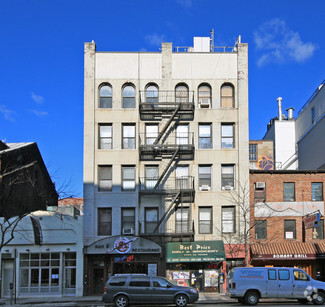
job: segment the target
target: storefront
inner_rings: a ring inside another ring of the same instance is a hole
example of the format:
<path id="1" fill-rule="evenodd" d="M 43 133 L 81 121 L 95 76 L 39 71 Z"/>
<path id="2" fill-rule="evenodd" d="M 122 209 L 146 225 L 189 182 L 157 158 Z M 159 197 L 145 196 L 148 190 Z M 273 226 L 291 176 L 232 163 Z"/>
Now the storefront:
<path id="1" fill-rule="evenodd" d="M 102 294 L 106 282 L 109 277 L 115 274 L 122 273 L 141 273 L 151 275 L 153 276 L 164 275 L 161 268 L 162 259 L 161 258 L 161 247 L 154 242 L 140 237 L 130 236 L 114 236 L 98 240 L 89 246 L 85 247 L 85 273 L 86 271 L 84 294 L 89 295 Z"/>
<path id="2" fill-rule="evenodd" d="M 200 291 L 212 291 L 216 292 L 220 290 L 224 281 L 224 274 L 222 271 L 223 262 L 225 259 L 225 253 L 223 241 L 196 241 L 194 242 L 172 242 L 166 243 L 166 270 L 167 278 L 176 282 L 180 285 L 196 287 Z"/>
<path id="3" fill-rule="evenodd" d="M 295 243 L 270 243 L 266 245 L 256 244 L 251 246 L 251 264 L 254 266 L 263 266 L 298 267 L 306 271 L 311 277 L 319 279 L 324 279 L 325 242 L 315 243 L 297 242 Z"/>

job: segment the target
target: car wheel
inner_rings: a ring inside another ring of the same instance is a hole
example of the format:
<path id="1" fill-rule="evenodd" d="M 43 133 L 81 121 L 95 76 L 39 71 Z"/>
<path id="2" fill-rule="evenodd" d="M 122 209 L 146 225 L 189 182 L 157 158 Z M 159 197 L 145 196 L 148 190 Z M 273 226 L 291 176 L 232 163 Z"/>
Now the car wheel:
<path id="1" fill-rule="evenodd" d="M 312 299 L 313 304 L 318 305 L 323 305 L 325 301 L 325 294 L 321 292 L 317 292 L 319 293 L 315 293 L 313 296 L 313 301 Z"/>
<path id="2" fill-rule="evenodd" d="M 177 295 L 175 299 L 175 303 L 177 307 L 183 307 L 187 306 L 188 300 L 187 296 L 183 294 L 178 294 L 180 295 Z"/>
<path id="3" fill-rule="evenodd" d="M 301 304 L 307 304 L 309 302 L 308 299 L 298 299 L 298 302 Z"/>
<path id="4" fill-rule="evenodd" d="M 250 291 L 246 293 L 244 299 L 245 304 L 250 305 L 252 306 L 257 304 L 259 301 L 259 296 L 256 292 Z"/>
<path id="5" fill-rule="evenodd" d="M 122 295 L 118 295 L 115 299 L 114 302 L 114 306 L 117 307 L 127 307 L 128 305 L 128 298 L 126 296 Z"/>

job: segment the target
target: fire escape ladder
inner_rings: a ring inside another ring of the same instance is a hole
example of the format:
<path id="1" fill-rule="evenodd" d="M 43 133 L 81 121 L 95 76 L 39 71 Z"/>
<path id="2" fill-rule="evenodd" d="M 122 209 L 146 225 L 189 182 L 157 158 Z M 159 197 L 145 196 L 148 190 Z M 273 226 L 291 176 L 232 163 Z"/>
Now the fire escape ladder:
<path id="1" fill-rule="evenodd" d="M 157 145 L 160 140 L 164 134 L 171 123 L 174 119 L 181 107 L 181 103 L 180 105 L 179 103 L 175 110 L 171 116 L 165 124 L 160 132 L 157 137 L 153 144 L 153 145 Z"/>
<path id="2" fill-rule="evenodd" d="M 172 209 L 174 205 L 174 203 L 176 207 L 179 203 L 179 197 L 181 193 L 182 192 L 178 192 L 172 200 L 164 214 L 157 224 L 157 225 L 153 231 L 153 233 L 156 233 L 158 230 L 160 226 L 165 219 L 168 215 Z"/>
<path id="3" fill-rule="evenodd" d="M 174 154 L 173 155 L 170 159 L 162 173 L 154 187 L 154 189 L 157 189 L 159 185 L 163 179 L 169 169 L 176 157 L 179 151 L 179 147 L 177 147 Z"/>

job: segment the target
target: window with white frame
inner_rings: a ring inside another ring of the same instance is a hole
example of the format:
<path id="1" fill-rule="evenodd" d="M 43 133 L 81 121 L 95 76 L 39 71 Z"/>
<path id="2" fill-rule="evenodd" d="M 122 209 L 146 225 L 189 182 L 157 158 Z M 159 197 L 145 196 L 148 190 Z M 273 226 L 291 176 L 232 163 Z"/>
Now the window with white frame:
<path id="1" fill-rule="evenodd" d="M 145 166 L 145 188 L 148 189 L 153 189 L 155 186 L 158 180 L 159 170 L 158 166 L 154 165 L 149 165 Z"/>
<path id="2" fill-rule="evenodd" d="M 249 144 L 249 161 L 257 161 L 257 144 Z"/>
<path id="3" fill-rule="evenodd" d="M 122 190 L 125 191 L 134 191 L 135 189 L 135 166 L 122 166 Z"/>
<path id="4" fill-rule="evenodd" d="M 112 108 L 112 88 L 110 85 L 106 84 L 102 85 L 101 85 L 99 89 L 99 107 L 102 108 Z"/>
<path id="5" fill-rule="evenodd" d="M 234 233 L 235 231 L 235 207 L 233 206 L 223 206 L 222 209 L 222 233 Z"/>
<path id="6" fill-rule="evenodd" d="M 158 124 L 146 124 L 145 129 L 146 129 L 145 140 L 145 144 L 148 145 L 153 145 L 154 143 L 154 142 L 158 136 Z"/>
<path id="7" fill-rule="evenodd" d="M 97 209 L 98 223 L 98 235 L 100 236 L 111 235 L 112 233 L 112 209 L 110 208 L 99 208 Z"/>
<path id="8" fill-rule="evenodd" d="M 189 144 L 189 127 L 186 123 L 185 125 L 178 125 L 176 128 L 176 144 L 179 145 L 185 145 Z"/>
<path id="9" fill-rule="evenodd" d="M 221 165 L 221 186 L 222 190 L 233 190 L 234 188 L 234 172 L 235 166 L 233 165 Z"/>
<path id="10" fill-rule="evenodd" d="M 199 124 L 199 148 L 202 149 L 207 149 L 212 148 L 211 128 L 211 124 Z"/>
<path id="11" fill-rule="evenodd" d="M 187 166 L 177 166 L 176 171 L 176 189 L 185 189 L 189 188 L 189 167 Z"/>
<path id="12" fill-rule="evenodd" d="M 101 165 L 99 166 L 98 167 L 98 190 L 101 191 L 112 191 L 112 166 L 106 165 Z"/>
<path id="13" fill-rule="evenodd" d="M 323 201 L 323 183 L 321 182 L 312 182 L 312 201 Z"/>
<path id="14" fill-rule="evenodd" d="M 221 127 L 222 136 L 221 145 L 222 148 L 234 148 L 234 125 L 232 124 L 222 124 Z"/>
<path id="15" fill-rule="evenodd" d="M 122 232 L 123 234 L 123 228 L 125 233 L 126 231 L 124 230 L 129 229 L 135 229 L 135 209 L 133 208 L 121 208 L 121 217 Z"/>
<path id="16" fill-rule="evenodd" d="M 200 85 L 198 89 L 198 104 L 200 107 L 201 108 L 210 108 L 211 106 L 211 87 L 208 85 Z"/>
<path id="17" fill-rule="evenodd" d="M 122 148 L 125 149 L 135 149 L 136 144 L 135 135 L 135 125 L 133 124 L 123 124 L 122 127 Z"/>
<path id="18" fill-rule="evenodd" d="M 289 201 L 287 202 L 294 201 L 295 201 L 295 183 L 293 182 L 286 182 L 284 183 L 283 184 L 283 201 Z"/>
<path id="19" fill-rule="evenodd" d="M 199 233 L 202 234 L 208 234 L 212 233 L 212 207 L 199 207 Z"/>
<path id="20" fill-rule="evenodd" d="M 99 124 L 99 149 L 112 149 L 112 125 L 110 124 Z"/>
<path id="21" fill-rule="evenodd" d="M 136 105 L 135 100 L 135 90 L 134 86 L 129 84 L 124 86 L 122 91 L 123 99 L 123 108 L 135 108 Z"/>
<path id="22" fill-rule="evenodd" d="M 207 191 L 211 189 L 211 165 L 199 165 L 199 190 L 203 191 Z"/>

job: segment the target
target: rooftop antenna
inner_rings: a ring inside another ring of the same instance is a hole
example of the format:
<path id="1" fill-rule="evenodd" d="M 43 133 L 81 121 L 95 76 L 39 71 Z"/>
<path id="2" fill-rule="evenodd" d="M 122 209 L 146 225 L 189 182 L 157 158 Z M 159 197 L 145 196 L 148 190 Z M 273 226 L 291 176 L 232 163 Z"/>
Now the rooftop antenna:
<path id="1" fill-rule="evenodd" d="M 210 52 L 214 52 L 214 30 L 213 28 L 210 32 L 211 36 L 210 41 Z"/>

